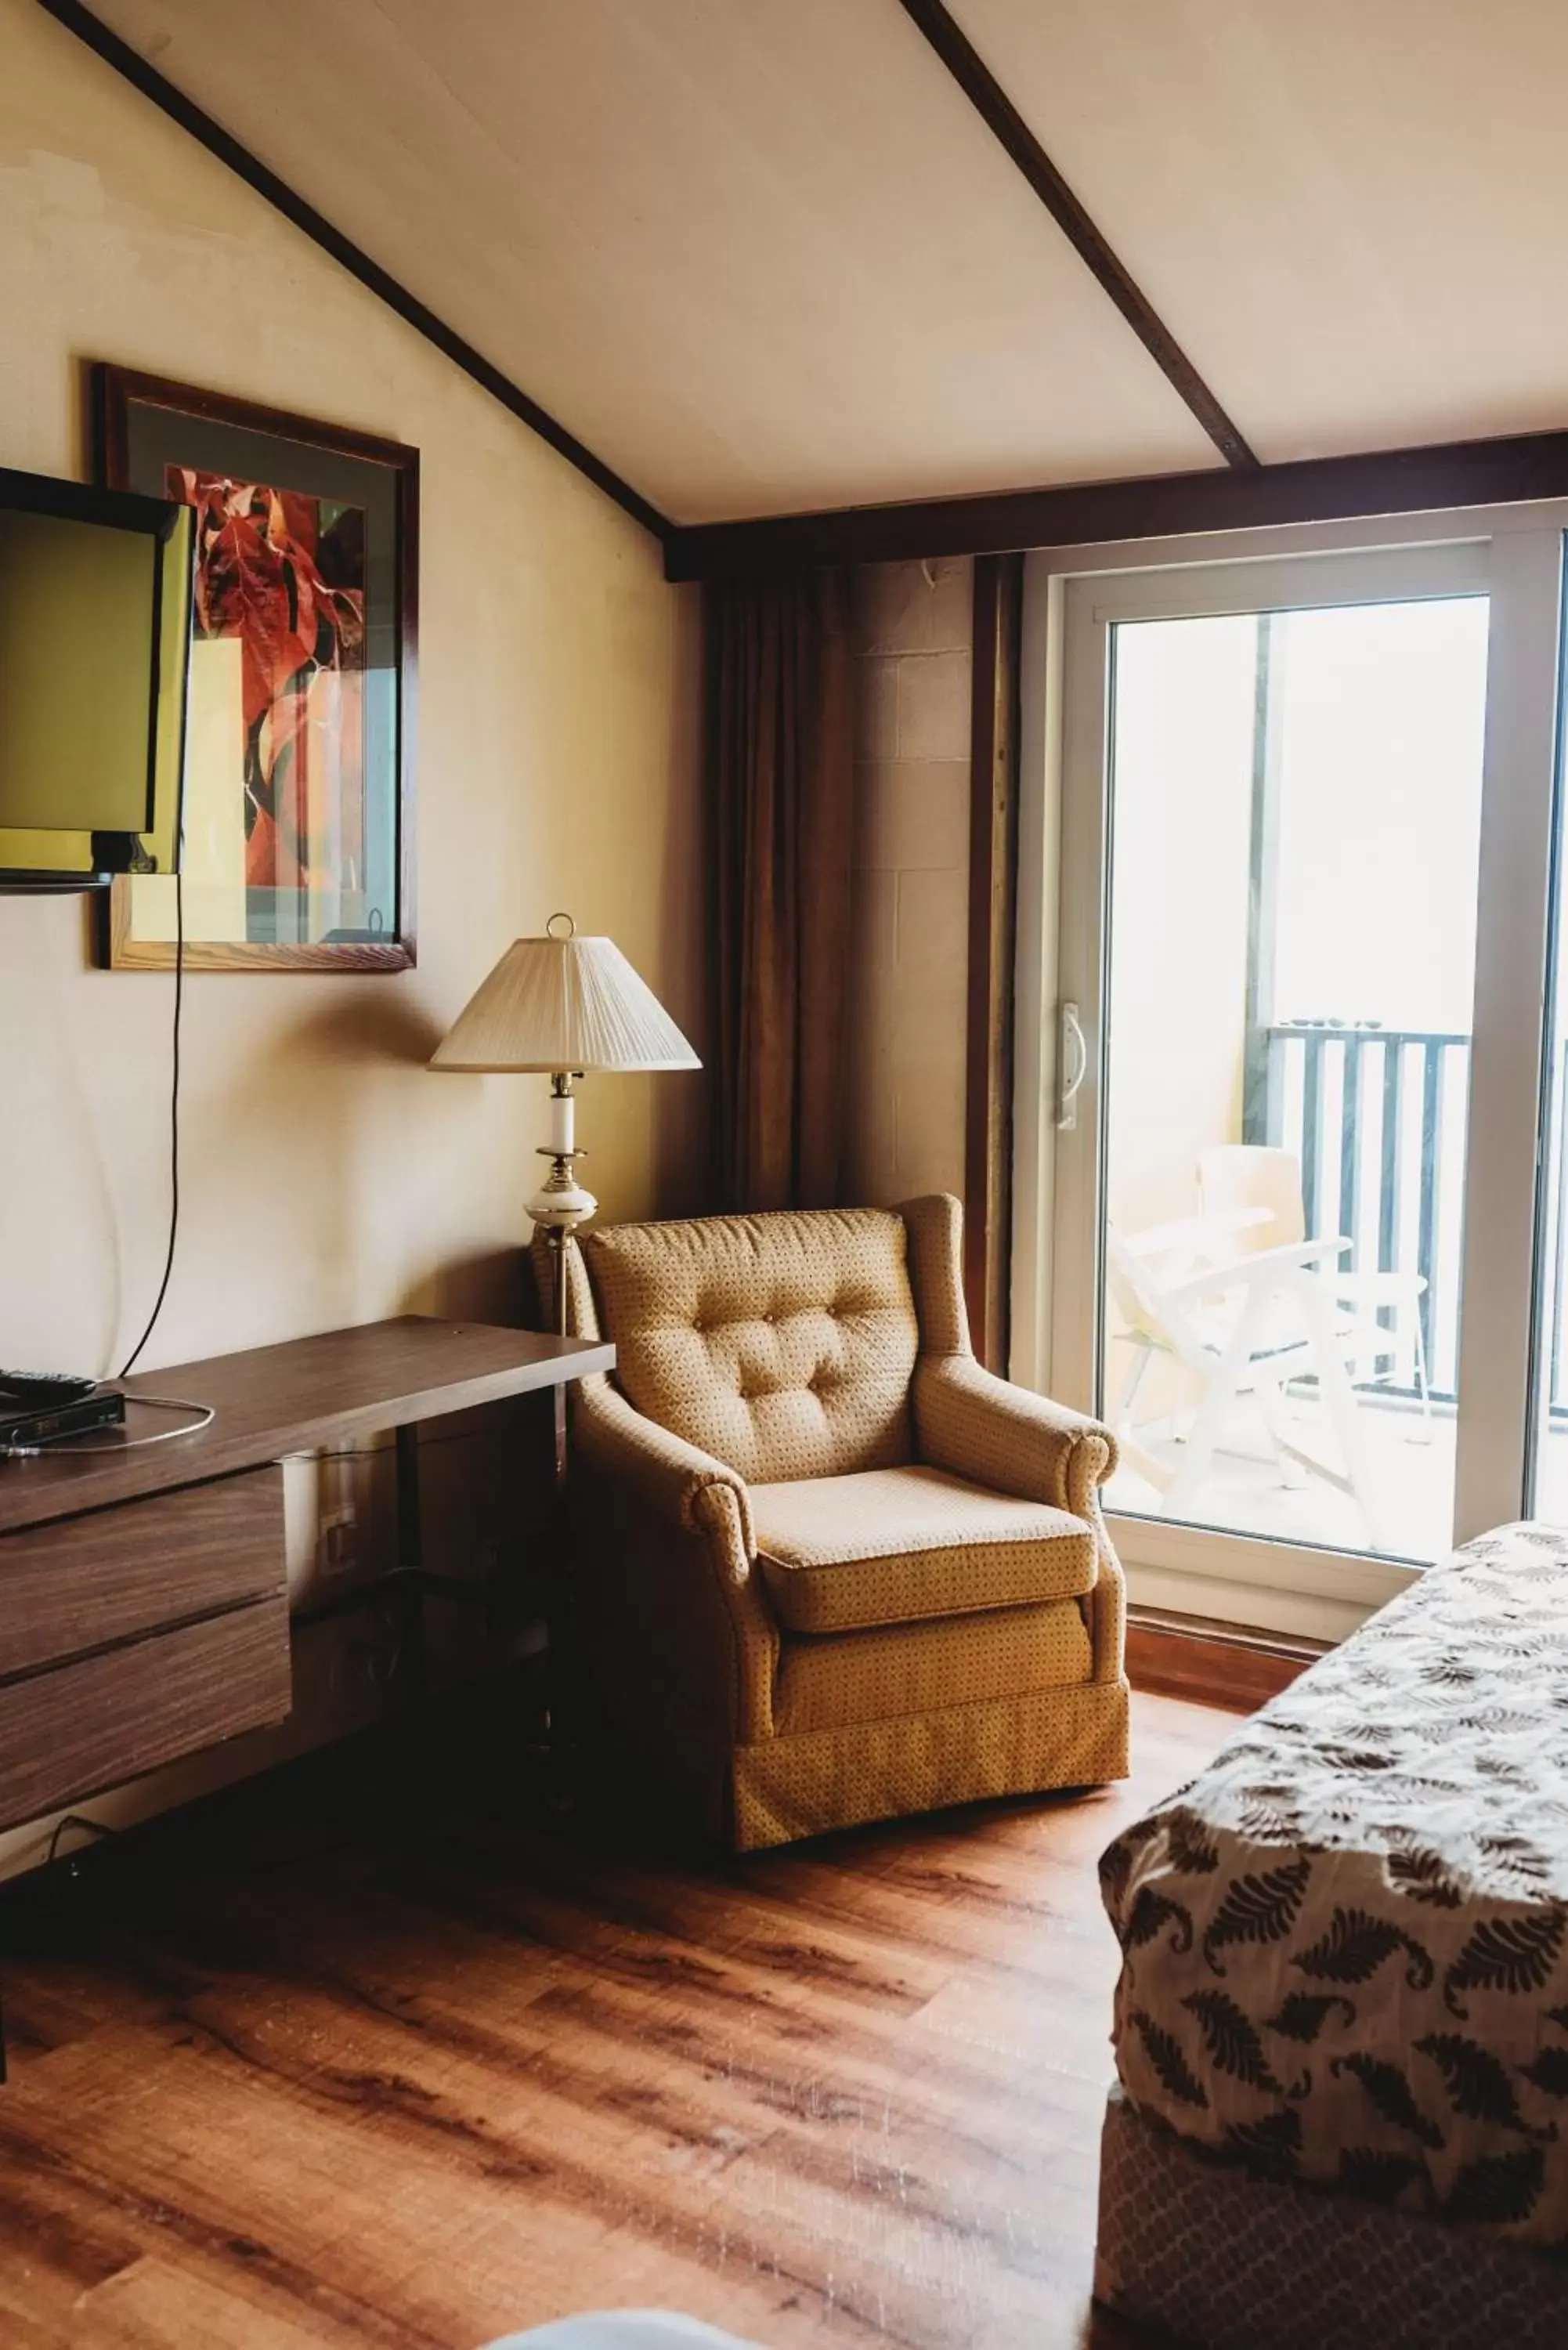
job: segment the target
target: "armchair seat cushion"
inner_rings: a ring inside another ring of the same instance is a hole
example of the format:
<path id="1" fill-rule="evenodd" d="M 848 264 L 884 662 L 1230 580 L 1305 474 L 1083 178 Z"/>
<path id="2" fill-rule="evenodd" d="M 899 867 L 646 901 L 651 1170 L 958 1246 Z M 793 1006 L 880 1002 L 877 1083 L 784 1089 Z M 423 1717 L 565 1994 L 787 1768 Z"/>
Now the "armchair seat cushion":
<path id="1" fill-rule="evenodd" d="M 1094 1589 L 1097 1569 L 1095 1536 L 1088 1523 L 1063 1510 L 988 1491 L 929 1467 L 906 1467 L 753 1486 L 750 1490 L 760 1569 L 781 1623 L 794 1633 L 829 1634 L 1076 1598 Z"/>

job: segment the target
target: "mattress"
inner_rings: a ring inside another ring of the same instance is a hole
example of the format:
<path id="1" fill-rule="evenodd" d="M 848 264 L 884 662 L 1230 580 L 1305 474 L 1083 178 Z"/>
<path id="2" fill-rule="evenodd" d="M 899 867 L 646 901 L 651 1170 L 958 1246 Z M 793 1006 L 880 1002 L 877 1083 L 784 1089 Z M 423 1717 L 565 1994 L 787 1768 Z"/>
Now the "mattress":
<path id="1" fill-rule="evenodd" d="M 1526 1523 L 1484 1535 L 1437 1566 L 1245 1724 L 1200 1777 L 1119 1835 L 1101 1859 L 1102 1891 L 1123 1951 L 1113 2029 L 1118 2076 L 1134 2106 L 1189 2142 L 1252 2168 L 1519 2241 L 1568 2250 L 1568 1532 Z"/>

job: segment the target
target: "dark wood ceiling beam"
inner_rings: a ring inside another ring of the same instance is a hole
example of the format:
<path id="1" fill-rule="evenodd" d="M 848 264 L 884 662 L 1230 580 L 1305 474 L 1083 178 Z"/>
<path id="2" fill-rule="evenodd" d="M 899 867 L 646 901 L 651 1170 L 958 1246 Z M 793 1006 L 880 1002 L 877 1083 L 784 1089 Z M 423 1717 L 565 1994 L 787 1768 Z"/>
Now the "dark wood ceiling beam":
<path id="1" fill-rule="evenodd" d="M 78 0 L 38 0 L 38 5 L 274 207 L 647 530 L 662 541 L 674 527 L 663 515 L 494 365 L 340 231 Z"/>
<path id="2" fill-rule="evenodd" d="M 764 567 L 851 564 L 1100 544 L 1568 497 L 1568 430 L 1272 464 L 1238 472 L 1217 467 L 1191 473 L 673 528 L 666 542 L 666 576 L 674 581 L 722 576 Z"/>
<path id="3" fill-rule="evenodd" d="M 941 0 L 899 0 L 903 7 L 1201 426 L 1232 467 L 1253 468 L 1260 462 L 1234 422 L 1162 321 Z"/>

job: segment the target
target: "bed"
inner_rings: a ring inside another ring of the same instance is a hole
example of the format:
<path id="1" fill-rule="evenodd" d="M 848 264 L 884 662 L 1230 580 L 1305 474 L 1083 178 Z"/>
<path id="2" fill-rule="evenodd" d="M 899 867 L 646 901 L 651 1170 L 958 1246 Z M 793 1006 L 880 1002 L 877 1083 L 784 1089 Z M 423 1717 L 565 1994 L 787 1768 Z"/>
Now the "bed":
<path id="1" fill-rule="evenodd" d="M 1117 1836 L 1100 1864 L 1104 1898 L 1123 1950 L 1113 2028 L 1119 2085 L 1106 2116 L 1097 2290 L 1104 2301 L 1214 2345 L 1364 2345 L 1568 2342 L 1568 1531 L 1521 1523 L 1466 1544 L 1246 1723 L 1200 1777 Z"/>

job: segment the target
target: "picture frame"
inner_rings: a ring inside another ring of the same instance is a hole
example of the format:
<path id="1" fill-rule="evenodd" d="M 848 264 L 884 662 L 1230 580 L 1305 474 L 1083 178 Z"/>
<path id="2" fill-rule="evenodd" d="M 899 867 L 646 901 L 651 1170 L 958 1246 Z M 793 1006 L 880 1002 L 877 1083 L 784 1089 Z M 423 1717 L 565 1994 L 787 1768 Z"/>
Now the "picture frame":
<path id="1" fill-rule="evenodd" d="M 415 965 L 414 738 L 418 619 L 419 452 L 396 442 L 99 361 L 90 369 L 96 471 L 101 483 L 193 504 L 198 515 L 181 876 L 117 875 L 100 920 L 99 958 L 110 969 L 239 971 L 397 972 Z"/>

